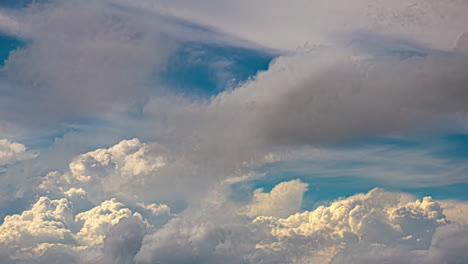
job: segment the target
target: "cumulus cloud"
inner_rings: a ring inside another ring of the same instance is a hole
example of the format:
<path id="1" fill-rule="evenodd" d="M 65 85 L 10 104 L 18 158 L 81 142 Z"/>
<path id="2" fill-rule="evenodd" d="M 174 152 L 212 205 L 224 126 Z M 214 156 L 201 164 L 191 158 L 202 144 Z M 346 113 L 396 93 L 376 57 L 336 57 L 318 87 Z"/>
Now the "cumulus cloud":
<path id="1" fill-rule="evenodd" d="M 449 218 L 443 213 L 459 206 L 454 202 L 439 202 L 428 197 L 416 199 L 410 195 L 375 189 L 366 194 L 359 194 L 346 198 L 342 198 L 310 211 L 301 212 L 297 204 L 308 185 L 295 180 L 278 184 L 270 193 L 255 192 L 251 204 L 259 216 L 254 215 L 246 216 L 243 211 L 246 207 L 226 200 L 217 206 L 210 203 L 198 208 L 194 207 L 175 216 L 165 225 L 152 225 L 144 210 L 149 210 L 156 214 L 167 213 L 167 207 L 155 205 L 140 205 L 139 209 L 131 209 L 115 199 L 105 201 L 95 207 L 75 215 L 72 209 L 73 203 L 64 198 L 55 201 L 43 196 L 31 209 L 19 215 L 8 216 L 0 227 L 2 235 L 1 244 L 6 263 L 17 263 L 21 258 L 26 263 L 35 259 L 42 263 L 59 263 L 65 259 L 79 263 L 185 263 L 334 263 L 373 263 L 387 261 L 394 263 L 404 263 L 409 260 L 415 263 L 458 263 L 466 257 L 464 250 L 468 235 L 453 214 Z M 275 196 L 269 202 L 278 204 L 277 210 L 271 206 L 264 210 L 267 202 L 258 197 Z M 290 212 L 284 213 L 282 205 L 294 207 L 295 213 L 289 216 Z M 69 194 L 78 194 L 82 191 L 73 189 Z"/>
<path id="2" fill-rule="evenodd" d="M 7 216 L 0 227 L 1 234 L 0 239 L 0 249 L 1 263 L 89 263 L 129 263 L 133 257 L 138 251 L 144 235 L 151 228 L 155 227 L 152 222 L 157 215 L 161 215 L 163 210 L 169 210 L 163 206 L 158 210 L 155 209 L 156 205 L 148 206 L 153 212 L 140 214 L 129 209 L 124 204 L 113 199 L 105 201 L 93 208 L 75 215 L 73 203 L 65 198 L 53 200 L 47 197 L 40 197 L 30 210 L 26 210 L 22 214 Z M 143 215 L 150 216 L 147 220 Z M 140 208 L 142 212 L 145 208 Z"/>
<path id="3" fill-rule="evenodd" d="M 254 191 L 253 198 L 250 204 L 247 205 L 245 209 L 247 215 L 251 217 L 256 216 L 272 216 L 280 218 L 284 218 L 299 211 L 302 203 L 303 195 L 307 190 L 308 183 L 303 183 L 299 180 L 292 180 L 292 181 L 281 183 L 276 186 L 268 193 L 263 192 L 263 189 L 258 189 Z"/>
<path id="4" fill-rule="evenodd" d="M 6 216 L 2 227 L 2 236 L 1 243 L 6 245 L 17 244 L 24 247 L 29 246 L 33 243 L 60 243 L 58 242 L 70 243 L 73 239 L 68 229 L 72 223 L 73 219 L 71 212 L 71 205 L 66 199 L 56 200 L 51 200 L 46 197 L 41 197 L 33 206 L 30 210 L 25 211 L 20 215 Z"/>
<path id="5" fill-rule="evenodd" d="M 280 219 L 272 217 L 259 217 L 253 221 L 257 224 L 269 226 L 274 239 L 262 241 L 262 246 L 279 250 L 297 263 L 329 263 L 333 256 L 348 246 L 352 246 L 356 243 L 361 243 L 368 246 L 376 244 L 401 246 L 409 250 L 426 249 L 430 244 L 432 236 L 437 227 L 448 223 L 439 204 L 428 198 L 421 200 L 412 201 L 412 197 L 402 194 L 385 192 L 376 188 L 367 194 L 360 194 L 344 199 L 336 201 L 327 206 L 321 206 L 313 211 L 308 211 Z"/>
<path id="6" fill-rule="evenodd" d="M 136 138 L 131 140 L 124 140 L 107 149 L 99 149 L 76 156 L 69 164 L 69 169 L 64 173 L 53 171 L 40 178 L 36 191 L 44 195 L 57 195 L 61 197 L 65 195 L 78 195 L 80 188 L 84 190 L 89 200 L 96 203 L 105 199 L 116 197 L 137 202 L 145 202 L 148 210 L 165 210 L 164 208 L 150 207 L 155 203 L 172 203 L 192 201 L 196 203 L 214 186 L 251 169 L 277 160 L 272 153 L 256 159 L 248 157 L 242 163 L 237 160 L 231 160 L 229 165 L 223 162 L 227 157 L 209 160 L 211 156 L 202 156 L 193 144 L 187 142 L 181 149 L 170 144 L 163 145 L 157 142 L 142 142 Z"/>
<path id="7" fill-rule="evenodd" d="M 117 225 L 121 219 L 138 215 L 133 215 L 130 209 L 126 208 L 124 204 L 118 202 L 114 199 L 105 201 L 98 206 L 88 211 L 80 213 L 76 216 L 76 222 L 82 222 L 83 227 L 77 234 L 77 240 L 83 245 L 91 246 L 102 243 L 105 237 L 113 226 Z"/>
<path id="8" fill-rule="evenodd" d="M 167 152 L 163 147 L 156 143 L 150 144 L 142 143 L 137 139 L 124 140 L 108 149 L 98 149 L 78 156 L 73 159 L 69 165 L 69 171 L 63 174 L 56 172 L 50 172 L 44 178 L 38 188 L 44 192 L 71 192 L 73 188 L 82 188 L 93 201 L 99 200 L 109 192 L 113 195 L 126 194 L 130 191 L 137 192 L 136 187 L 141 187 L 152 176 L 159 170 L 167 165 L 168 160 Z M 72 193 L 78 194 L 76 190 Z"/>
<path id="9" fill-rule="evenodd" d="M 419 200 L 407 194 L 387 192 L 380 189 L 376 189 L 366 194 L 360 194 L 332 202 L 329 206 L 322 206 L 312 211 L 300 212 L 285 219 L 271 216 L 262 216 L 251 219 L 234 217 L 220 207 L 221 210 L 214 214 L 207 213 L 183 215 L 170 221 L 168 225 L 144 238 L 141 249 L 134 259 L 139 263 L 152 263 L 156 262 L 175 263 L 187 262 L 196 263 L 218 263 L 222 261 L 229 263 L 375 263 L 387 260 L 395 264 L 399 260 L 411 260 L 410 256 L 425 259 L 419 252 L 428 256 L 437 251 L 437 261 L 456 263 L 456 259 L 462 259 L 464 253 L 461 246 L 457 247 L 451 253 L 450 240 L 445 244 L 445 239 L 451 237 L 455 230 L 460 230 L 456 224 L 451 224 L 444 214 L 441 205 L 429 197 Z M 465 231 L 452 240 L 462 242 L 466 237 Z M 229 218 L 223 217 L 223 213 L 227 213 Z M 374 253 L 381 257 L 374 258 Z"/>
<path id="10" fill-rule="evenodd" d="M 27 150 L 25 145 L 17 142 L 13 142 L 7 139 L 0 139 L 0 166 L 11 164 L 16 162 L 34 158 L 38 155 L 34 153 Z"/>

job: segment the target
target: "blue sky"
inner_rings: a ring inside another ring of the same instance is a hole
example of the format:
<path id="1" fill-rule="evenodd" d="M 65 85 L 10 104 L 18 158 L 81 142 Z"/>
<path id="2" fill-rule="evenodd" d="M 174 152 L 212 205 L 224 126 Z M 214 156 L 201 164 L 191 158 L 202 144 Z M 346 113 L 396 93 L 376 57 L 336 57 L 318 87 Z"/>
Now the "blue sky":
<path id="1" fill-rule="evenodd" d="M 320 4 L 316 1 L 230 1 L 66 0 L 25 1 L 0 2 L 0 263 L 118 263 L 122 264 L 165 263 L 310 263 L 319 264 L 362 263 L 449 263 L 468 258 L 463 247 L 468 235 L 468 150 L 467 101 L 468 36 L 466 31 L 468 4 L 449 1 L 398 0 L 394 4 L 364 0 L 349 3 L 333 0 Z"/>

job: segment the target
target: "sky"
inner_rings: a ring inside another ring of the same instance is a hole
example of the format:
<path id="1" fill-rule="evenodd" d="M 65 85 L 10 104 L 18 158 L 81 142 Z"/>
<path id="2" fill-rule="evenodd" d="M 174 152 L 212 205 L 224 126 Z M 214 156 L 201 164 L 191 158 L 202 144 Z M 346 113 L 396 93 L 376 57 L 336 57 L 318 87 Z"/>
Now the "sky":
<path id="1" fill-rule="evenodd" d="M 327 1 L 225 0 L 0 0 L 0 264 L 157 264 L 224 264 L 367 264 L 386 263 L 464 264 L 468 262 L 468 38 L 468 2 L 461 0 Z"/>

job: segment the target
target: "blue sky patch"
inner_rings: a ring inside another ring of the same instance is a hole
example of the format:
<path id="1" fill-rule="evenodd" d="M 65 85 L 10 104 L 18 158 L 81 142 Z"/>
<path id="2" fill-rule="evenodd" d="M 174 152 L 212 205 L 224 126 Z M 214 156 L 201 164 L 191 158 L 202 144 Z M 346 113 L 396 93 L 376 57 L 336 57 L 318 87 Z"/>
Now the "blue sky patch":
<path id="1" fill-rule="evenodd" d="M 228 88 L 233 88 L 259 72 L 266 70 L 274 55 L 254 50 L 230 46 L 189 42 L 182 45 L 180 49 L 173 55 L 170 58 L 165 70 L 159 75 L 163 82 L 175 92 L 181 94 L 192 97 L 200 97 L 205 98 L 219 93 Z"/>

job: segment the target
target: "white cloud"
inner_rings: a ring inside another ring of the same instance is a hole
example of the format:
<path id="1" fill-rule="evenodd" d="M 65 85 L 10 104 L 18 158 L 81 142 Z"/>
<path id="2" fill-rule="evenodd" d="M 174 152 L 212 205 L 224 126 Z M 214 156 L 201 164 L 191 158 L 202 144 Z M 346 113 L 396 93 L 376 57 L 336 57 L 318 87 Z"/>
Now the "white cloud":
<path id="1" fill-rule="evenodd" d="M 105 197 L 108 192 L 112 195 L 124 195 L 137 194 L 137 189 L 143 185 L 162 168 L 166 166 L 168 161 L 167 152 L 163 147 L 156 143 L 149 144 L 145 143 L 141 143 L 138 139 L 124 140 L 108 149 L 98 149 L 78 156 L 73 159 L 69 165 L 69 171 L 63 174 L 56 172 L 48 173 L 38 188 L 43 191 L 50 192 L 69 192 L 71 188 L 83 188 L 87 193 L 91 200 L 97 201 Z"/>
<path id="2" fill-rule="evenodd" d="M 15 142 L 13 142 L 7 139 L 0 139 L 0 166 L 11 164 L 16 162 L 34 158 L 38 155 L 32 152 L 28 151 L 27 152 L 26 146 L 23 144 Z"/>
<path id="3" fill-rule="evenodd" d="M 230 206 L 221 206 L 213 210 L 187 212 L 171 220 L 168 225 L 145 237 L 142 247 L 134 259 L 139 263 L 165 262 L 170 263 L 240 263 L 349 263 L 362 263 L 347 257 L 353 257 L 366 263 L 380 263 L 386 259 L 395 260 L 389 263 L 401 263 L 397 260 L 410 260 L 417 257 L 423 259 L 420 254 L 428 256 L 436 254 L 435 261 L 430 263 L 458 263 L 452 261 L 464 254 L 461 246 L 455 247 L 448 246 L 456 240 L 462 242 L 468 238 L 466 232 L 461 232 L 456 239 L 452 233 L 460 229 L 448 221 L 439 202 L 432 200 L 429 196 L 419 201 L 407 194 L 387 192 L 376 189 L 366 194 L 360 194 L 334 201 L 328 206 L 322 206 L 314 210 L 295 214 L 286 218 L 278 218 L 270 216 L 261 216 L 253 220 L 232 215 Z M 374 259 L 373 253 L 380 257 Z"/>
<path id="4" fill-rule="evenodd" d="M 389 245 L 398 245 L 408 249 L 423 249 L 429 246 L 436 227 L 447 224 L 446 219 L 439 204 L 428 198 L 421 200 L 412 201 L 413 197 L 403 194 L 386 192 L 376 189 L 366 194 L 360 194 L 344 199 L 335 201 L 328 206 L 321 206 L 314 210 L 296 214 L 286 218 L 280 219 L 272 217 L 259 217 L 253 221 L 258 225 L 270 227 L 274 239 L 262 241 L 260 245 L 266 248 L 280 251 L 295 263 L 327 263 L 341 250 L 356 243 L 362 243 L 369 246 L 374 244 Z"/>
<path id="5" fill-rule="evenodd" d="M 73 245 L 75 241 L 74 237 L 70 229 L 73 223 L 72 206 L 68 199 L 52 200 L 46 197 L 41 197 L 30 209 L 25 211 L 20 215 L 16 215 L 6 216 L 4 221 L 0 228 L 0 244 L 3 246 L 22 248 L 33 247 L 42 243 L 61 244 L 69 244 Z"/>
<path id="6" fill-rule="evenodd" d="M 78 223 L 82 223 L 83 227 L 76 235 L 77 240 L 83 245 L 91 246 L 102 243 L 112 227 L 118 224 L 121 219 L 125 218 L 129 218 L 133 216 L 137 217 L 142 215 L 137 214 L 133 214 L 131 210 L 125 207 L 125 205 L 113 199 L 111 200 L 105 201 L 98 206 L 88 211 L 80 213 L 76 216 L 76 220 Z"/>
<path id="7" fill-rule="evenodd" d="M 245 212 L 249 217 L 264 216 L 272 216 L 282 218 L 286 217 L 299 211 L 302 203 L 303 196 L 307 189 L 308 184 L 303 183 L 299 180 L 292 180 L 292 181 L 280 183 L 276 186 L 268 193 L 263 192 L 263 189 L 258 189 L 254 191 L 253 198 L 251 202 L 247 206 L 246 204 Z"/>
<path id="8" fill-rule="evenodd" d="M 461 204 L 453 201 L 437 202 L 428 197 L 418 200 L 408 194 L 387 192 L 377 188 L 368 193 L 340 199 L 311 211 L 300 212 L 297 202 L 307 187 L 304 183 L 297 181 L 279 183 L 270 193 L 256 193 L 252 202 L 261 216 L 252 219 L 243 215 L 241 206 L 226 200 L 217 206 L 193 207 L 172 218 L 166 225 L 152 225 L 147 221 L 152 221 L 150 214 L 167 216 L 171 211 L 164 205 L 140 205 L 133 210 L 114 199 L 108 200 L 93 208 L 80 213 L 74 218 L 71 202 L 66 199 L 54 200 L 43 197 L 30 209 L 21 214 L 7 217 L 0 229 L 2 250 L 0 254 L 6 254 L 7 263 L 28 263 L 34 259 L 42 263 L 53 263 L 65 259 L 87 263 L 152 263 L 156 262 L 173 263 L 318 263 L 374 263 L 388 260 L 392 263 L 409 260 L 419 263 L 455 263 L 466 256 L 463 249 L 468 237 L 455 216 L 464 212 L 453 209 Z M 288 217 L 276 217 L 287 203 L 298 212 Z M 83 196 L 83 190 L 73 189 L 66 193 L 72 196 Z M 274 197 L 273 201 L 261 200 L 266 196 Z M 265 211 L 263 205 L 271 203 Z M 450 218 L 443 213 L 449 211 Z M 277 203 L 276 211 L 273 202 Z"/>

